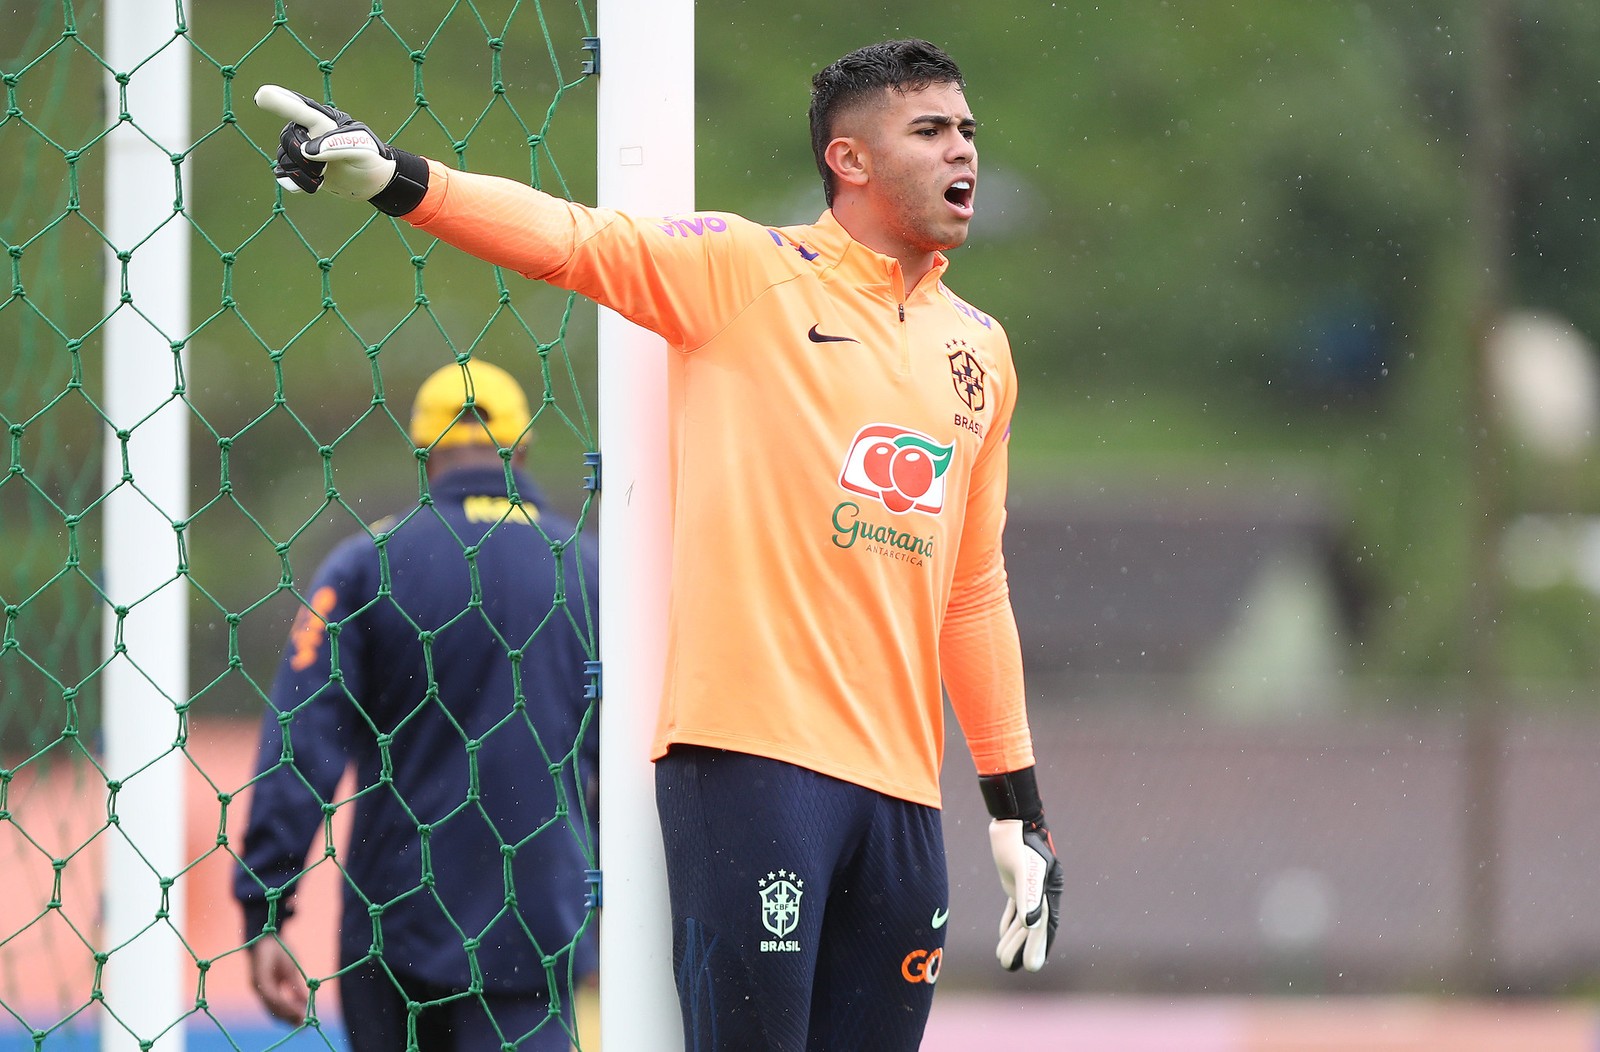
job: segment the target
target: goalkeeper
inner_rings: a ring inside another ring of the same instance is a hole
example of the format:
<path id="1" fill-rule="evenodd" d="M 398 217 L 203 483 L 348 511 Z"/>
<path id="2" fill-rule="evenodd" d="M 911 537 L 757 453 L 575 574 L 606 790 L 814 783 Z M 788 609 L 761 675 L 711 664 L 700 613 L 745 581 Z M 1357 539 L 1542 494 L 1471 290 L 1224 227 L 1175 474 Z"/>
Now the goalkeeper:
<path id="1" fill-rule="evenodd" d="M 912 1051 L 920 1045 L 943 955 L 949 890 L 939 812 L 944 687 L 965 733 L 991 816 L 990 841 L 1005 898 L 996 955 L 1005 969 L 1040 969 L 1057 926 L 1063 878 L 1045 823 L 1024 702 L 1020 652 L 1002 555 L 1008 441 L 1018 385 L 1003 327 L 946 287 L 947 252 L 966 241 L 978 179 L 975 126 L 957 64 L 933 44 L 913 39 L 871 45 L 844 56 L 812 78 L 812 143 L 828 207 L 814 224 L 775 229 L 723 212 L 646 218 L 565 201 L 508 180 L 462 172 L 391 147 L 344 113 L 277 86 L 262 87 L 256 102 L 285 121 L 277 172 L 285 187 L 358 199 L 489 262 L 588 296 L 667 340 L 675 488 L 668 654 L 654 750 L 685 1046 L 694 1052 Z"/>

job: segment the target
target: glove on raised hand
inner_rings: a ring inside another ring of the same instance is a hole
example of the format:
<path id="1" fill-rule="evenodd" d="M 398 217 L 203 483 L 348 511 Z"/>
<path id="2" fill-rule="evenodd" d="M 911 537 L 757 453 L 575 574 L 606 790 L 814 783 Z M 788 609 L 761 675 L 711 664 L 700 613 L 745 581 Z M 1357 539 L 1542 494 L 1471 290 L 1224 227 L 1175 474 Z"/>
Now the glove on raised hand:
<path id="1" fill-rule="evenodd" d="M 428 165 L 422 158 L 397 149 L 380 140 L 369 127 L 344 112 L 286 88 L 271 84 L 262 86 L 255 95 L 256 105 L 288 122 L 283 129 L 274 173 L 280 185 L 291 192 L 316 193 L 320 188 L 338 196 L 368 201 L 388 215 L 404 215 L 419 205 L 428 185 Z"/>
<path id="2" fill-rule="evenodd" d="M 1064 875 L 1044 819 L 1033 767 L 1020 771 L 980 778 L 980 785 L 991 817 L 990 842 L 999 877 L 1008 900 L 1000 922 L 997 959 L 1010 972 L 1022 968 L 1034 973 L 1042 968 L 1059 926 L 1060 899 L 1064 890 Z"/>

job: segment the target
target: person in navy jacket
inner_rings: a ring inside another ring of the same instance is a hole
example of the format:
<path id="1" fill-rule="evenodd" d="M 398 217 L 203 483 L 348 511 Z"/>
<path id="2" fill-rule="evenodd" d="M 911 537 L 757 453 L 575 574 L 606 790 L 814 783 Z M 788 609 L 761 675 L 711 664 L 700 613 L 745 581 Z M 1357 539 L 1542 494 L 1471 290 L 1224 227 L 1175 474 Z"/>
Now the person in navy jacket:
<path id="1" fill-rule="evenodd" d="M 524 466 L 532 425 L 526 396 L 510 373 L 474 358 L 436 371 L 417 392 L 409 432 L 425 459 L 425 480 L 417 504 L 341 542 L 320 566 L 302 599 L 262 723 L 258 768 L 234 891 L 243 910 L 253 985 L 269 1013 L 293 1025 L 306 1022 L 309 987 L 291 948 L 307 936 L 291 924 L 297 881 L 310 866 L 337 866 L 343 897 L 338 945 L 340 1001 L 353 1052 L 480 1050 L 518 1039 L 521 1052 L 565 1052 L 571 1044 L 571 993 L 596 967 L 584 878 L 593 864 L 595 834 L 588 797 L 597 771 L 597 735 L 585 663 L 593 657 L 597 564 L 575 525 L 546 508 Z M 350 841 L 330 856 L 329 813 L 353 807 Z M 356 772 L 353 794 L 336 798 L 336 787 L 349 766 Z"/>

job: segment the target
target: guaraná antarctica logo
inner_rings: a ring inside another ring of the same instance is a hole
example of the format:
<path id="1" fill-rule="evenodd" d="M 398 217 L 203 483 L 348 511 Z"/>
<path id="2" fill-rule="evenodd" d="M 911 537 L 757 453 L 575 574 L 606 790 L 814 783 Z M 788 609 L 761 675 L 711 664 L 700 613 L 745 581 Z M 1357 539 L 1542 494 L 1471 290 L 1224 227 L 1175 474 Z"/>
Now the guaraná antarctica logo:
<path id="1" fill-rule="evenodd" d="M 955 445 L 941 445 L 928 435 L 896 425 L 878 423 L 866 426 L 857 433 L 846 456 L 839 483 L 845 490 L 878 500 L 893 513 L 900 514 L 913 511 L 938 515 L 944 504 L 946 475 L 953 458 Z"/>

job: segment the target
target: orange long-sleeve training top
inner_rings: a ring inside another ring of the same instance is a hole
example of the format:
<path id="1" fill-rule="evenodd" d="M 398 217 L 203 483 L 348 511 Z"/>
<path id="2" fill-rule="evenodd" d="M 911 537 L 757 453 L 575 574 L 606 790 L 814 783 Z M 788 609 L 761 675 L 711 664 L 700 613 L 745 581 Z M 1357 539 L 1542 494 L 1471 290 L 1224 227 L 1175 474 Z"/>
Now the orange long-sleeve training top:
<path id="1" fill-rule="evenodd" d="M 1020 651 L 1002 555 L 1008 440 L 1017 384 L 1007 339 L 999 323 L 962 301 L 943 284 L 946 258 L 912 290 L 904 289 L 899 263 L 856 243 L 828 212 L 813 225 L 772 229 L 723 212 L 650 219 L 578 205 L 508 180 L 459 172 L 430 161 L 429 190 L 406 221 L 483 259 L 589 297 L 662 336 L 673 350 L 668 372 L 674 498 L 668 656 L 653 756 L 675 743 L 693 743 L 775 758 L 918 803 L 937 806 L 944 744 L 942 682 L 981 775 L 1017 770 L 1034 763 L 1023 693 Z"/>

